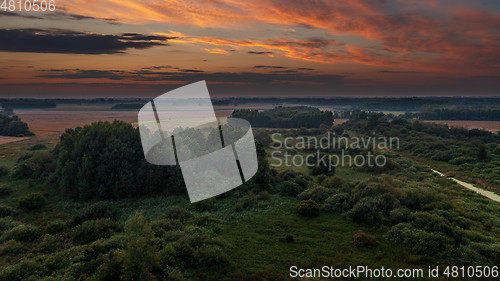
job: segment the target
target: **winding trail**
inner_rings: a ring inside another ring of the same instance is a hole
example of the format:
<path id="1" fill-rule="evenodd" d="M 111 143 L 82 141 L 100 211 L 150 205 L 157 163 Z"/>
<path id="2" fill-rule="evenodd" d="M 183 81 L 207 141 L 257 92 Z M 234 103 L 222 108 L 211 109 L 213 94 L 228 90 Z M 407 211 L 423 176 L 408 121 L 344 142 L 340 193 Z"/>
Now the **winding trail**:
<path id="1" fill-rule="evenodd" d="M 489 191 L 479 188 L 476 187 L 471 184 L 461 181 L 455 178 L 450 177 L 450 179 L 451 179 L 461 186 L 480 194 L 494 201 L 499 202 L 500 202 L 500 196 L 493 192 Z M 441 176 L 445 176 L 444 174 L 436 170 L 432 169 L 431 169 L 433 172 L 438 174 Z"/>

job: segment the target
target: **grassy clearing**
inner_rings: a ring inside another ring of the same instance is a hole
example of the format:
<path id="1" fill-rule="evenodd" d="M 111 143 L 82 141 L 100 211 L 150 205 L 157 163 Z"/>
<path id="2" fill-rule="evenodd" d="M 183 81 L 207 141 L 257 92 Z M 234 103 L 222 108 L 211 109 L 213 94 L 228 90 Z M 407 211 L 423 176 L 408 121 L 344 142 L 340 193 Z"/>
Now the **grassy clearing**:
<path id="1" fill-rule="evenodd" d="M 319 267 L 326 265 L 341 267 L 352 265 L 360 265 L 402 267 L 411 264 L 421 264 L 425 258 L 411 253 L 403 248 L 385 242 L 382 236 L 384 232 L 379 228 L 351 222 L 345 219 L 339 214 L 323 214 L 314 218 L 307 218 L 299 216 L 295 210 L 298 200 L 291 198 L 281 198 L 274 204 L 270 204 L 268 209 L 259 213 L 248 211 L 244 219 L 237 222 L 226 222 L 220 234 L 231 245 L 228 253 L 235 269 L 245 274 L 253 274 L 259 272 L 279 272 L 286 276 L 291 265 L 307 268 Z M 372 248 L 359 248 L 354 245 L 353 235 L 360 229 L 375 237 L 380 243 Z M 289 243 L 285 241 L 287 235 L 293 236 L 294 241 Z"/>

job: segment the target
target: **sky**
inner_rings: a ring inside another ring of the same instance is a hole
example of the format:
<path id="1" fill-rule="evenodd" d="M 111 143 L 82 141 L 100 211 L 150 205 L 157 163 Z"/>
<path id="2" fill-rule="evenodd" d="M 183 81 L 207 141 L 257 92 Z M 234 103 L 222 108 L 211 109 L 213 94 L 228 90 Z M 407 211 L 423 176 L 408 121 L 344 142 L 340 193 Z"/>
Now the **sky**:
<path id="1" fill-rule="evenodd" d="M 0 97 L 72 98 L 115 97 L 153 97 L 188 83 L 206 80 L 212 96 L 287 97 L 354 96 L 500 96 L 500 1 L 480 0 L 356 0 L 346 1 L 252 0 L 246 1 L 224 0 L 56 0 L 56 10 L 52 12 L 0 11 Z"/>

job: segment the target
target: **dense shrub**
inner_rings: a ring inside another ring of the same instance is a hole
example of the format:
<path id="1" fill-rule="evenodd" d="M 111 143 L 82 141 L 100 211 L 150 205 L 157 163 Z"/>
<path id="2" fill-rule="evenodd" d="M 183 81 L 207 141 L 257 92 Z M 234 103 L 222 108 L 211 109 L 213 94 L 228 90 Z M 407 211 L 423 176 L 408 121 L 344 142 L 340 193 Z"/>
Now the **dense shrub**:
<path id="1" fill-rule="evenodd" d="M 33 240 L 40 236 L 40 231 L 37 227 L 30 225 L 21 224 L 3 233 L 4 234 L 0 237 L 0 241 L 4 241 L 13 240 L 20 242 L 28 242 Z"/>
<path id="2" fill-rule="evenodd" d="M 0 280 L 20 281 L 31 280 L 28 278 L 34 275 L 38 277 L 38 272 L 42 269 L 42 265 L 39 262 L 32 259 L 25 259 L 13 265 L 7 266 L 0 271 Z"/>
<path id="3" fill-rule="evenodd" d="M 216 245 L 212 239 L 207 236 L 199 234 L 194 234 L 196 235 L 185 236 L 176 241 L 173 246 L 173 254 L 176 261 L 183 263 L 189 266 L 222 266 L 228 264 L 228 258 L 218 245 Z"/>
<path id="4" fill-rule="evenodd" d="M 15 168 L 12 174 L 13 177 L 17 179 L 24 179 L 28 178 L 41 180 L 47 178 L 55 169 L 55 162 L 53 153 L 49 151 L 36 151 L 32 154 L 27 154 L 19 158 Z"/>
<path id="5" fill-rule="evenodd" d="M 6 206 L 0 205 L 0 218 L 5 217 L 11 216 L 16 212 L 10 208 Z"/>
<path id="6" fill-rule="evenodd" d="M 338 176 L 333 176 L 329 177 L 326 177 L 320 184 L 328 188 L 336 189 L 342 191 L 347 191 L 349 190 L 349 186 L 346 181 Z"/>
<path id="7" fill-rule="evenodd" d="M 304 191 L 297 196 L 298 199 L 303 200 L 311 199 L 318 203 L 321 203 L 330 197 L 336 195 L 337 191 L 333 189 L 322 187 L 324 186 L 317 186 L 312 188 L 311 188 Z"/>
<path id="8" fill-rule="evenodd" d="M 430 232 L 420 229 L 413 228 L 409 223 L 401 223 L 392 227 L 386 234 L 386 238 L 396 243 L 405 244 L 418 254 L 434 255 L 438 254 L 442 256 L 453 254 L 453 248 L 455 243 L 453 239 L 444 235 L 443 233 L 436 233 Z"/>
<path id="9" fill-rule="evenodd" d="M 315 201 L 308 199 L 310 200 L 304 200 L 299 203 L 296 208 L 298 213 L 303 216 L 309 216 L 307 217 L 317 216 L 319 213 L 320 207 Z"/>
<path id="10" fill-rule="evenodd" d="M 0 166 L 0 177 L 1 177 L 5 176 L 9 174 L 10 170 L 8 167 L 4 166 Z"/>
<path id="11" fill-rule="evenodd" d="M 448 161 L 449 163 L 454 165 L 458 165 L 466 163 L 469 163 L 475 160 L 473 157 L 464 156 L 460 156 Z"/>
<path id="12" fill-rule="evenodd" d="M 349 210 L 350 208 L 349 200 L 350 196 L 348 193 L 339 193 L 325 200 L 323 207 L 322 205 L 322 210 L 326 212 L 341 212 Z"/>
<path id="13" fill-rule="evenodd" d="M 410 220 L 410 211 L 406 208 L 396 208 L 391 211 L 389 215 L 391 224 L 396 224 L 400 223 L 407 222 Z"/>
<path id="14" fill-rule="evenodd" d="M 75 224 L 80 224 L 86 221 L 91 220 L 97 220 L 103 218 L 107 218 L 115 220 L 117 216 L 117 212 L 111 202 L 104 201 L 100 201 L 93 204 L 81 210 L 78 215 L 75 216 L 74 220 Z"/>
<path id="15" fill-rule="evenodd" d="M 54 236 L 50 234 L 47 234 L 42 237 L 42 241 L 40 244 L 40 248 L 41 252 L 47 253 L 51 253 L 58 249 L 59 247 L 59 240 Z"/>
<path id="16" fill-rule="evenodd" d="M 387 221 L 388 213 L 394 207 L 387 202 L 393 199 L 386 200 L 387 197 L 390 198 L 390 195 L 385 195 L 383 196 L 371 197 L 367 197 L 363 198 L 356 203 L 346 214 L 346 216 L 354 221 L 361 221 L 371 223 L 373 224 Z"/>
<path id="17" fill-rule="evenodd" d="M 75 242 L 80 243 L 89 243 L 98 239 L 103 238 L 107 238 L 111 236 L 117 229 L 116 223 L 107 218 L 105 219 L 93 220 L 85 221 L 80 225 L 76 227 L 73 233 L 72 237 Z"/>
<path id="18" fill-rule="evenodd" d="M 65 229 L 67 225 L 64 221 L 60 220 L 53 220 L 48 224 L 46 228 L 46 232 L 50 234 L 56 234 L 60 232 Z"/>
<path id="19" fill-rule="evenodd" d="M 81 200 L 124 198 L 156 192 L 164 191 L 170 194 L 181 193 L 185 191 L 179 168 L 175 166 L 162 166 L 150 164 L 145 160 L 138 129 L 129 124 L 122 121 L 114 121 L 113 123 L 105 122 L 97 122 L 77 130 L 68 129 L 61 137 L 60 143 L 55 148 L 56 161 L 57 165 L 52 179 L 68 197 Z"/>
<path id="20" fill-rule="evenodd" d="M 30 211 L 33 210 L 37 210 L 42 208 L 46 204 L 46 200 L 41 194 L 37 193 L 32 193 L 34 194 L 30 194 L 26 195 L 19 199 L 18 204 L 21 209 Z"/>
<path id="21" fill-rule="evenodd" d="M 330 166 L 330 165 L 327 160 L 326 162 L 319 162 L 319 166 L 318 164 L 308 167 L 311 169 L 310 174 L 313 176 L 321 176 L 319 175 L 333 176 L 335 172 L 335 166 Z M 311 163 L 317 163 L 317 159 L 311 159 Z M 326 159 L 328 159 L 328 155 L 327 154 Z M 320 156 L 321 159 L 324 156 Z"/>
<path id="22" fill-rule="evenodd" d="M 1 245 L 0 246 L 0 255 L 4 255 L 19 254 L 23 253 L 26 250 L 24 246 L 20 243 L 14 240 L 9 240 Z"/>
<path id="23" fill-rule="evenodd" d="M 177 219 L 180 221 L 185 221 L 191 218 L 192 216 L 192 214 L 183 208 L 178 206 L 172 206 L 174 207 L 170 207 L 166 215 L 167 218 L 172 219 Z"/>
<path id="24" fill-rule="evenodd" d="M 39 144 L 36 144 L 28 148 L 27 150 L 31 151 L 42 150 L 48 148 L 43 144 L 37 143 Z"/>
<path id="25" fill-rule="evenodd" d="M 0 218 L 0 235 L 1 235 L 6 231 L 11 229 L 16 226 L 20 224 L 19 222 L 12 220 L 12 218 L 8 217 L 3 217 L 5 218 Z"/>
<path id="26" fill-rule="evenodd" d="M 7 187 L 0 187 L 0 197 L 4 197 L 10 195 L 12 192 L 11 188 Z"/>
<path id="27" fill-rule="evenodd" d="M 309 184 L 312 180 L 312 178 L 308 176 L 301 174 L 299 175 L 297 175 L 294 180 L 295 182 L 305 189 L 307 189 L 309 186 Z"/>
<path id="28" fill-rule="evenodd" d="M 283 195 L 292 196 L 296 196 L 302 192 L 303 190 L 304 192 L 304 187 L 303 187 L 299 185 L 293 181 L 283 181 L 279 186 L 280 191 Z"/>
<path id="29" fill-rule="evenodd" d="M 376 239 L 372 236 L 368 234 L 361 230 L 358 231 L 358 232 L 354 234 L 353 238 L 354 242 L 354 245 L 358 247 L 372 247 L 377 245 L 378 243 Z"/>

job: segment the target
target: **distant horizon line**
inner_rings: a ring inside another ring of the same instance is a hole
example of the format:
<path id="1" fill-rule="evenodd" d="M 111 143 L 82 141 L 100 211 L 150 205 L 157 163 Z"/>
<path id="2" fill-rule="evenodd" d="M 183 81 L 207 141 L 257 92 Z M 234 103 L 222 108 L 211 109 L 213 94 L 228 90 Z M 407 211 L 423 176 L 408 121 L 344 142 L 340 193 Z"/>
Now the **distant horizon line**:
<path id="1" fill-rule="evenodd" d="M 500 94 L 493 96 L 314 96 L 310 97 L 290 96 L 273 96 L 269 97 L 251 96 L 215 96 L 211 98 L 214 99 L 220 100 L 239 99 L 301 99 L 305 100 L 310 99 L 370 99 L 380 99 L 384 98 L 389 99 L 414 98 L 422 99 L 429 98 L 440 98 L 438 99 L 447 98 L 478 98 L 489 98 L 500 99 Z M 35 97 L 0 97 L 0 100 L 148 100 L 152 98 L 148 97 L 90 97 L 86 98 L 66 97 L 49 97 L 45 98 Z"/>

